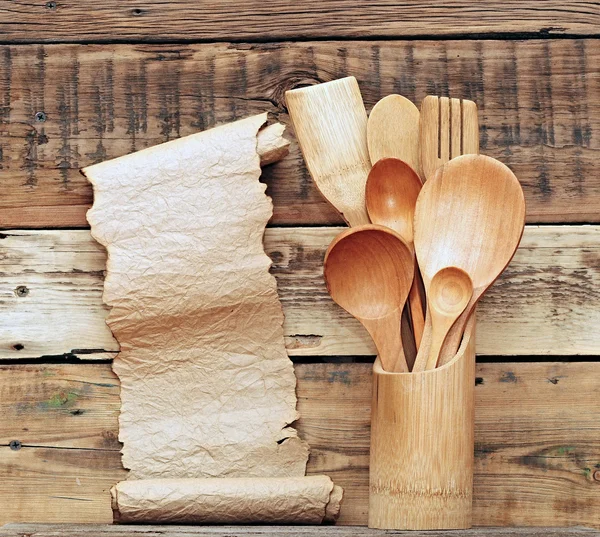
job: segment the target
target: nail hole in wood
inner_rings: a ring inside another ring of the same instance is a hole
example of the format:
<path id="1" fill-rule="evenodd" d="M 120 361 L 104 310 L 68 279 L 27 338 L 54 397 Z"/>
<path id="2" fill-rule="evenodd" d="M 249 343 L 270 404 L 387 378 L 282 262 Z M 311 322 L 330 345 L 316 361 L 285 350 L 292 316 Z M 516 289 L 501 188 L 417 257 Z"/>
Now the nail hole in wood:
<path id="1" fill-rule="evenodd" d="M 25 286 L 18 286 L 15 290 L 15 292 L 16 296 L 20 297 L 24 297 L 28 295 L 29 293 L 29 289 Z"/>
<path id="2" fill-rule="evenodd" d="M 17 351 L 23 350 L 25 346 L 19 343 L 18 343 L 14 345 L 13 344 L 13 349 Z"/>
<path id="3" fill-rule="evenodd" d="M 143 15 L 144 11 L 142 9 L 138 8 L 133 8 L 131 12 L 133 16 L 139 16 Z"/>
<path id="4" fill-rule="evenodd" d="M 35 115 L 35 120 L 38 122 L 45 122 L 47 118 L 45 112 L 37 112 Z"/>
<path id="5" fill-rule="evenodd" d="M 22 445 L 20 441 L 16 440 L 14 440 L 9 443 L 9 445 L 11 450 L 16 450 L 14 451 L 21 449 Z"/>

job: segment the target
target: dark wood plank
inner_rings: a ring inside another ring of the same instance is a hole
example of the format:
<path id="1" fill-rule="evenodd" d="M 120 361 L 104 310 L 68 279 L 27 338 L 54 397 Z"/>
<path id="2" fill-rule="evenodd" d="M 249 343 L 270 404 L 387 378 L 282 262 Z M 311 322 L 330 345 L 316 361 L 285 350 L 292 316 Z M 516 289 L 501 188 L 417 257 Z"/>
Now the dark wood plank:
<path id="1" fill-rule="evenodd" d="M 600 403 L 600 363 L 498 363 L 477 365 L 474 524 L 489 526 L 600 526 L 598 515 L 600 508 L 600 424 L 596 416 Z M 111 519 L 109 487 L 126 476 L 120 465 L 119 445 L 116 441 L 119 400 L 118 382 L 106 364 L 39 365 L 0 365 L 0 503 L 0 522 L 40 522 L 109 523 Z M 345 489 L 340 524 L 365 524 L 367 511 L 371 380 L 371 364 L 354 363 L 296 364 L 300 435 L 312 445 L 308 473 L 326 473 Z"/>
<path id="2" fill-rule="evenodd" d="M 432 5 L 407 1 L 383 0 L 376 2 L 354 2 L 350 0 L 306 0 L 300 3 L 289 0 L 262 2 L 258 0 L 222 0 L 217 3 L 201 0 L 193 2 L 182 0 L 163 2 L 156 0 L 124 4 L 116 0 L 102 2 L 67 0 L 33 3 L 26 0 L 1 0 L 0 33 L 5 41 L 22 42 L 109 42 L 116 39 L 133 41 L 224 40 L 263 40 L 308 38 L 433 36 L 500 33 L 507 34 L 527 33 L 548 36 L 570 34 L 597 34 L 600 21 L 600 7 L 597 2 L 583 1 L 565 3 L 557 0 L 505 2 L 490 0 L 475 2 L 448 0 Z"/>
<path id="3" fill-rule="evenodd" d="M 365 527 L 339 526 L 304 527 L 292 526 L 220 526 L 216 527 L 162 526 L 77 525 L 10 524 L 0 528 L 0 537 L 176 537 L 278 537 L 289 536 L 316 537 L 380 537 L 390 535 L 412 537 L 575 537 L 597 535 L 591 528 L 480 528 L 468 530 L 442 531 L 395 531 L 370 529 Z"/>
<path id="4" fill-rule="evenodd" d="M 289 122 L 283 96 L 287 89 L 353 74 L 357 76 L 368 108 L 387 93 L 399 92 L 419 103 L 427 93 L 470 97 L 480 106 L 481 150 L 511 166 L 523 184 L 527 199 L 528 222 L 600 222 L 600 189 L 596 167 L 600 153 L 600 41 L 594 39 L 562 40 L 500 41 L 312 42 L 288 44 L 120 45 L 92 46 L 71 45 L 0 47 L 0 227 L 86 226 L 85 213 L 92 200 L 91 188 L 78 171 L 80 167 L 114 157 L 237 118 L 266 110 L 285 123 Z M 265 170 L 263 175 L 276 204 L 273 225 L 340 224 L 340 216 L 320 196 L 307 173 L 295 143 L 289 157 Z M 33 4 L 11 2 L 14 10 L 39 9 Z M 77 3 L 91 22 L 89 6 Z M 94 22 L 102 33 L 109 33 L 106 27 Z"/>

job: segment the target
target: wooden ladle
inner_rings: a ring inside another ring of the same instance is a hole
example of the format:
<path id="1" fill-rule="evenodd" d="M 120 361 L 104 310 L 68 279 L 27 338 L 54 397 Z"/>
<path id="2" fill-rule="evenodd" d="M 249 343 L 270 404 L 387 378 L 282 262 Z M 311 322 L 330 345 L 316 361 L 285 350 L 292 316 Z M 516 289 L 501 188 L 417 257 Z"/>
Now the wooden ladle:
<path id="1" fill-rule="evenodd" d="M 473 286 L 473 294 L 464 311 L 449 331 L 441 351 L 439 365 L 445 364 L 456 354 L 466 322 L 478 300 L 504 270 L 514 255 L 522 236 L 525 219 L 525 202 L 523 192 L 518 180 L 509 168 L 493 158 L 481 155 L 464 155 L 453 159 L 437 170 L 424 185 L 418 197 L 415 212 L 415 249 L 427 294 L 430 295 L 431 281 L 435 274 L 443 268 L 453 266 L 462 269 L 470 276 Z M 431 327 L 431 317 L 428 311 L 423 339 L 413 371 L 425 370 L 430 349 Z"/>
<path id="2" fill-rule="evenodd" d="M 324 273 L 328 291 L 334 301 L 360 321 L 374 340 L 384 370 L 391 372 L 407 372 L 408 369 L 403 349 L 401 334 L 399 329 L 402 312 L 412 283 L 414 270 L 414 255 L 406 244 L 396 232 L 383 226 L 369 224 L 348 229 L 336 237 L 330 245 L 325 256 Z"/>
<path id="3" fill-rule="evenodd" d="M 416 201 L 422 186 L 421 179 L 410 165 L 397 158 L 382 158 L 374 165 L 369 174 L 366 186 L 366 201 L 367 211 L 372 222 L 392 229 L 400 235 L 412 251 L 414 251 L 414 241 L 413 224 Z M 409 300 L 414 337 L 417 349 L 419 348 L 424 328 L 424 309 L 419 288 L 420 284 L 420 277 L 418 269 L 415 264 L 415 274 L 409 296 Z"/>
<path id="4" fill-rule="evenodd" d="M 432 328 L 431 345 L 427 362 L 426 369 L 434 369 L 437 365 L 442 346 L 450 329 L 468 305 L 473 293 L 473 287 L 471 279 L 467 273 L 458 267 L 446 267 L 437 272 L 431 280 L 428 299 Z"/>

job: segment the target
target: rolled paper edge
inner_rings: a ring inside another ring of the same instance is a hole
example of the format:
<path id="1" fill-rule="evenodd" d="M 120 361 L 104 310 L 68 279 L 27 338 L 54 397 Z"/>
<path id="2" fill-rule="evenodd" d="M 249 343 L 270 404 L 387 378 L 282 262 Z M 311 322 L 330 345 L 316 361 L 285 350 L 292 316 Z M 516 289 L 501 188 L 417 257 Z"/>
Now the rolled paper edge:
<path id="1" fill-rule="evenodd" d="M 119 524 L 141 523 L 198 524 L 234 524 L 238 523 L 267 524 L 310 524 L 335 523 L 340 514 L 343 491 L 342 487 L 335 485 L 327 475 L 314 476 L 259 478 L 157 479 L 122 481 L 110 489 L 113 513 L 113 522 Z M 173 489 L 179 489 L 186 495 L 189 508 L 182 508 L 180 504 L 167 508 L 172 496 Z M 233 520 L 229 505 L 245 505 L 245 511 Z M 204 505 L 199 501 L 200 497 L 211 499 L 218 496 L 221 500 L 216 504 L 208 502 Z M 165 496 L 148 494 L 148 490 L 164 490 L 171 489 Z M 283 514 L 281 506 L 288 502 L 292 507 Z M 120 488 L 124 489 L 125 502 L 121 501 Z M 256 490 L 261 491 L 265 496 L 257 497 Z M 280 491 L 273 497 L 273 490 Z"/>
<path id="2" fill-rule="evenodd" d="M 325 507 L 325 514 L 323 522 L 328 523 L 335 523 L 339 517 L 344 492 L 342 486 L 334 485 L 329 497 L 329 501 Z"/>
<path id="3" fill-rule="evenodd" d="M 282 136 L 286 126 L 280 123 L 276 123 L 267 126 L 258 131 L 257 138 L 257 150 L 260 160 L 260 166 L 263 167 L 283 159 L 289 152 L 290 141 Z"/>

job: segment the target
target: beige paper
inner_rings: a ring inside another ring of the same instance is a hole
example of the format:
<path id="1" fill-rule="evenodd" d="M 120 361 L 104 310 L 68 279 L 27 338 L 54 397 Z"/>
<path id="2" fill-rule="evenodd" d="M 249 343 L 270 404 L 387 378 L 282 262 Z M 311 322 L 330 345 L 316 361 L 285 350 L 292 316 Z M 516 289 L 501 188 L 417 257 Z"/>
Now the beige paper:
<path id="1" fill-rule="evenodd" d="M 175 523 L 184 519 L 187 523 L 202 524 L 224 524 L 257 523 L 284 524 L 288 523 L 317 524 L 335 521 L 339 512 L 341 491 L 326 475 L 294 478 L 243 478 L 199 479 L 123 481 L 113 488 L 113 504 L 118 506 L 118 522 L 125 523 L 147 522 L 154 523 Z"/>
<path id="2" fill-rule="evenodd" d="M 285 350 L 282 327 L 283 315 L 273 276 L 269 274 L 270 260 L 263 250 L 262 238 L 266 224 L 272 213 L 272 204 L 260 179 L 259 144 L 271 160 L 282 151 L 277 139 L 277 127 L 268 127 L 264 143 L 257 144 L 257 134 L 267 117 L 262 114 L 86 168 L 84 172 L 94 187 L 94 205 L 87 214 L 94 238 L 107 247 L 108 259 L 103 299 L 111 308 L 107 321 L 122 349 L 112 365 L 121 381 L 120 439 L 123 443 L 123 465 L 130 470 L 130 480 L 220 477 L 303 477 L 309 449 L 288 424 L 297 419 L 294 370 Z M 147 504 L 147 498 L 140 497 L 140 505 Z"/>

